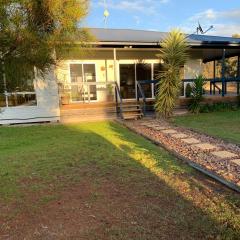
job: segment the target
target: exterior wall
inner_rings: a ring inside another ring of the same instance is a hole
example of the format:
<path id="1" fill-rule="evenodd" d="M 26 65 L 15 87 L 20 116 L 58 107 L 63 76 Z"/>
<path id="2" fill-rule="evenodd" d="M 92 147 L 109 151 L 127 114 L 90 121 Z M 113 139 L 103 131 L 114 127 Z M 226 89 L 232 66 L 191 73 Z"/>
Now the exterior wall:
<path id="1" fill-rule="evenodd" d="M 101 85 L 97 85 L 97 101 L 102 102 L 106 101 L 106 83 L 116 81 L 119 83 L 119 64 L 150 63 L 150 64 L 159 63 L 159 59 L 155 55 L 159 52 L 156 50 L 134 50 L 131 49 L 127 50 L 117 50 L 117 59 L 116 63 L 117 71 L 117 79 L 114 79 L 114 69 L 113 50 L 104 50 L 96 51 L 86 57 L 70 56 L 58 64 L 55 71 L 51 71 L 43 80 L 40 76 L 36 79 L 34 84 L 37 100 L 37 106 L 23 106 L 4 108 L 1 109 L 0 118 L 0 124 L 26 123 L 33 122 L 56 121 L 60 120 L 58 85 L 57 82 L 66 83 L 70 83 L 70 63 L 91 63 L 95 64 L 96 74 L 96 82 L 105 84 Z M 201 61 L 198 56 L 193 56 L 186 65 L 184 69 L 184 78 L 193 78 L 197 74 L 201 73 L 202 69 L 201 65 Z"/>
<path id="2" fill-rule="evenodd" d="M 54 75 L 54 71 L 52 71 L 46 75 L 44 79 L 40 77 L 37 78 L 34 83 L 37 101 L 37 106 L 19 106 L 15 107 L 1 108 L 0 119 L 0 125 L 7 124 L 27 123 L 36 122 L 55 121 L 59 121 L 60 119 L 59 99 L 58 92 L 58 87 Z"/>
<path id="3" fill-rule="evenodd" d="M 114 70 L 113 49 L 109 50 L 96 50 L 89 54 L 84 58 L 84 56 L 78 57 L 80 55 L 74 54 L 68 56 L 68 59 L 62 61 L 59 65 L 56 71 L 58 81 L 69 84 L 71 83 L 70 74 L 70 63 L 91 63 L 95 64 L 96 68 L 96 82 L 106 83 L 116 81 L 120 86 L 120 80 L 119 65 L 122 64 L 147 63 L 149 64 L 160 63 L 158 58 L 156 55 L 160 52 L 157 50 L 148 50 L 140 49 L 136 50 L 132 49 L 117 49 L 116 60 L 117 75 L 115 80 L 114 74 Z M 184 79 L 192 79 L 203 72 L 203 66 L 201 58 L 201 51 L 193 51 L 189 53 L 191 57 L 184 67 L 183 75 Z M 106 85 L 98 85 L 97 88 L 97 102 L 106 101 Z M 187 83 L 185 83 L 183 88 L 185 88 Z"/>
<path id="4" fill-rule="evenodd" d="M 159 52 L 154 50 L 150 51 L 138 50 L 127 50 L 123 49 L 121 50 L 117 50 L 117 56 L 116 66 L 117 70 L 116 73 L 117 75 L 115 80 L 114 71 L 114 61 L 113 50 L 103 50 L 95 51 L 84 58 L 83 56 L 79 57 L 73 54 L 67 57 L 69 58 L 62 61 L 58 66 L 56 70 L 56 74 L 58 81 L 64 84 L 71 84 L 70 73 L 70 63 L 89 64 L 87 63 L 95 64 L 96 74 L 96 83 L 103 83 L 112 82 L 116 81 L 120 85 L 119 64 L 150 63 L 148 64 L 159 63 L 159 59 L 155 55 Z M 106 84 L 104 85 L 97 85 L 97 101 L 102 102 L 106 101 Z"/>

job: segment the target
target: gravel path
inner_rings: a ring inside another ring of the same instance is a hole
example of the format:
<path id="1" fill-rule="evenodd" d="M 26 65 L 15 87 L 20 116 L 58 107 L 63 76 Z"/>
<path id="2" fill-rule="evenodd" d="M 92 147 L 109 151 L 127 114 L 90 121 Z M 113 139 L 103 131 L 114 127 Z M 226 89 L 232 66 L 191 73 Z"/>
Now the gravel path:
<path id="1" fill-rule="evenodd" d="M 177 127 L 163 120 L 151 119 L 144 119 L 136 121 L 124 121 L 123 124 L 134 131 L 159 143 L 171 151 L 173 151 L 188 160 L 199 165 L 203 168 L 226 180 L 235 184 L 240 187 L 240 146 L 233 144 L 224 142 L 223 140 L 214 138 L 207 135 L 202 134 L 183 128 Z"/>

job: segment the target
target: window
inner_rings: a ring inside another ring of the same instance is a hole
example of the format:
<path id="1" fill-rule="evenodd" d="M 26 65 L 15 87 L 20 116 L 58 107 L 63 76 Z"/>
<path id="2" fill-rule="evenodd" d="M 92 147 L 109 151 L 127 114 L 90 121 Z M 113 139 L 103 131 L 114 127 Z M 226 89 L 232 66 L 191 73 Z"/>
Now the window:
<path id="1" fill-rule="evenodd" d="M 3 75 L 2 66 L 0 63 L 0 107 L 6 107 L 21 106 L 21 105 L 25 106 L 29 106 L 36 105 L 36 93 L 35 95 L 33 80 L 34 82 L 34 71 L 27 71 L 27 68 L 21 63 L 12 61 L 11 62 L 5 61 L 5 74 L 6 78 L 4 82 Z"/>
<path id="2" fill-rule="evenodd" d="M 75 102 L 88 100 L 92 101 L 97 100 L 96 78 L 95 65 L 95 64 L 70 64 L 71 89 L 70 92 L 72 101 Z"/>
<path id="3" fill-rule="evenodd" d="M 135 64 L 120 64 L 120 88 L 121 96 L 125 99 L 131 99 L 136 97 L 135 86 Z"/>
<path id="4" fill-rule="evenodd" d="M 139 63 L 137 64 L 136 65 L 136 71 L 137 77 L 136 75 L 137 81 L 146 80 L 152 80 L 151 64 Z M 150 98 L 152 97 L 152 84 L 150 83 L 148 84 L 142 84 L 142 87 L 145 94 L 145 97 Z"/>

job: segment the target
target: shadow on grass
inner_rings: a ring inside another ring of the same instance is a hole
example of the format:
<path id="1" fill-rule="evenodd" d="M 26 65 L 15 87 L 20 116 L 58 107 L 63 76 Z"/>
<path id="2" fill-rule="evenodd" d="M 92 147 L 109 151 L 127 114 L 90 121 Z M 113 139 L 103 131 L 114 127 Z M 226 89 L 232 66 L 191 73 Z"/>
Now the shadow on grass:
<path id="1" fill-rule="evenodd" d="M 12 148 L 7 149 L 0 158 L 0 162 L 3 167 L 2 173 L 8 170 L 8 177 L 0 176 L 0 189 L 5 184 L 10 187 L 14 184 L 18 185 L 18 192 L 32 185 L 38 186 L 38 180 L 35 184 L 33 179 L 37 179 L 48 189 L 50 183 L 57 186 L 62 184 L 64 191 L 71 186 L 87 180 L 91 194 L 95 198 L 87 216 L 80 211 L 64 212 L 69 217 L 67 222 L 61 217 L 62 211 L 59 206 L 44 212 L 42 216 L 34 216 L 36 222 L 44 219 L 52 230 L 60 226 L 65 227 L 57 232 L 65 237 L 75 236 L 79 237 L 84 234 L 85 239 L 170 239 L 214 239 L 218 237 L 222 239 L 237 239 L 240 232 L 235 209 L 232 203 L 225 202 L 225 198 L 230 192 L 223 190 L 220 195 L 210 191 L 208 183 L 200 178 L 196 172 L 184 164 L 179 162 L 163 150 L 155 146 L 143 138 L 114 123 L 96 123 L 62 126 L 45 126 L 25 128 L 1 129 L 0 134 L 7 137 L 4 144 L 0 144 L 0 149 L 4 150 L 4 146 L 11 144 Z M 68 192 L 72 198 L 64 204 L 70 208 L 75 199 L 88 202 L 90 196 L 78 198 L 82 190 L 78 188 L 78 195 Z M 26 228 L 18 228 L 15 233 L 30 234 L 37 226 L 31 227 L 32 218 L 24 219 L 31 225 Z M 89 219 L 90 213 L 96 215 L 97 220 L 92 224 Z M 103 224 L 101 218 L 109 219 L 109 225 Z M 88 224 L 84 224 L 84 232 L 79 224 L 83 220 Z M 30 198 L 26 204 L 34 204 Z M 22 189 L 22 183 L 27 185 Z"/>

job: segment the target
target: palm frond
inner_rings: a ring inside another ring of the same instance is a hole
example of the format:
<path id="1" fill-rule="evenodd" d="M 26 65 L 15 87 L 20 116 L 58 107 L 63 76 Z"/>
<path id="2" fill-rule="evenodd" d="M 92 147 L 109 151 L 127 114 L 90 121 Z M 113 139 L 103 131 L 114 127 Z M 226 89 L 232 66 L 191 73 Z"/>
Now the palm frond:
<path id="1" fill-rule="evenodd" d="M 159 81 L 157 89 L 157 93 L 156 102 L 155 106 L 156 112 L 164 117 L 170 117 L 176 102 L 176 100 L 179 94 L 180 84 L 181 83 L 180 74 L 181 67 L 184 65 L 188 58 L 188 52 L 189 48 L 186 41 L 185 36 L 178 30 L 172 30 L 164 41 L 159 45 L 161 45 L 160 54 L 157 55 L 163 62 L 163 71 L 159 72 L 157 78 Z"/>

